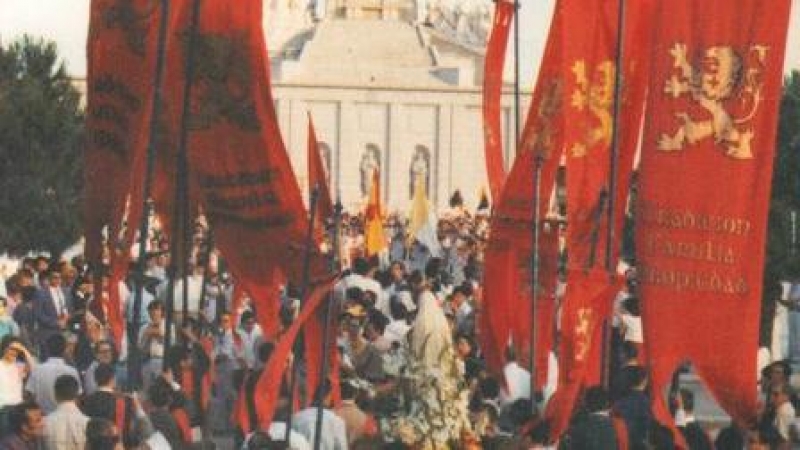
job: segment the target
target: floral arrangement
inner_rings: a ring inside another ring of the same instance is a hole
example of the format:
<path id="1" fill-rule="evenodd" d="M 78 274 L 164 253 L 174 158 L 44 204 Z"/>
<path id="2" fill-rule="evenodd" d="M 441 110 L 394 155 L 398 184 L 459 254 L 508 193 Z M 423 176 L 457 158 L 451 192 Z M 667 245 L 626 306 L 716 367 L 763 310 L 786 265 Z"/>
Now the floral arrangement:
<path id="1" fill-rule="evenodd" d="M 421 363 L 422 358 L 415 357 L 412 352 L 407 364 L 402 370 L 403 388 L 408 407 L 406 413 L 393 421 L 391 431 L 395 438 L 408 445 L 421 450 L 438 450 L 471 448 L 468 444 L 474 435 L 471 429 L 468 413 L 469 391 L 464 379 L 463 366 L 456 357 L 452 344 L 444 347 L 438 358 L 438 364 L 432 366 Z"/>

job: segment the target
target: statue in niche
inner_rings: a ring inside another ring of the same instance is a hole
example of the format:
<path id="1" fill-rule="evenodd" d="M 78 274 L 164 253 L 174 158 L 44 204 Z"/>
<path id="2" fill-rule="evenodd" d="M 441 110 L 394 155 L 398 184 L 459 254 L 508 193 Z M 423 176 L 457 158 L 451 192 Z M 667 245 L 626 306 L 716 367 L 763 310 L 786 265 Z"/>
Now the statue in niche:
<path id="1" fill-rule="evenodd" d="M 361 187 L 362 195 L 367 196 L 370 188 L 373 176 L 373 174 L 376 170 L 380 170 L 380 154 L 378 148 L 372 145 L 368 145 L 367 149 L 362 156 L 360 166 Z"/>
<path id="2" fill-rule="evenodd" d="M 418 146 L 410 165 L 409 172 L 409 198 L 413 198 L 415 186 L 418 179 L 423 180 L 423 184 L 426 190 L 426 195 L 430 195 L 430 179 L 429 174 L 430 170 L 430 157 L 426 148 Z"/>
<path id="3" fill-rule="evenodd" d="M 324 168 L 325 172 L 326 180 L 330 183 L 331 179 L 332 163 L 332 154 L 330 146 L 327 143 L 321 142 L 318 145 L 318 147 Z"/>

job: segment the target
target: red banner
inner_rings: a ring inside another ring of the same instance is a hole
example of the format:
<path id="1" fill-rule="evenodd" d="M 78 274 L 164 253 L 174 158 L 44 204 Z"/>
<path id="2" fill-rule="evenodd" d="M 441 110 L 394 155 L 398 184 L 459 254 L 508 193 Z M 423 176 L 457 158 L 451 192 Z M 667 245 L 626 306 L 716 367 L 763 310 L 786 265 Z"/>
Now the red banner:
<path id="1" fill-rule="evenodd" d="M 504 165 L 502 139 L 501 102 L 503 82 L 503 72 L 508 39 L 512 20 L 515 13 L 514 3 L 504 0 L 500 0 L 496 4 L 493 26 L 487 46 L 484 69 L 483 96 L 483 102 L 482 106 L 485 156 L 488 180 L 493 200 L 498 199 L 506 176 Z"/>
<path id="2" fill-rule="evenodd" d="M 652 11 L 652 1 L 629 2 L 624 19 L 620 20 L 619 3 L 600 0 L 566 0 L 564 4 L 564 13 L 571 25 L 566 27 L 574 31 L 564 45 L 563 73 L 565 80 L 564 100 L 566 104 L 565 135 L 567 206 L 567 236 L 568 268 L 567 287 L 562 314 L 562 329 L 559 371 L 561 375 L 559 390 L 548 412 L 553 423 L 551 429 L 552 437 L 557 437 L 565 430 L 579 392 L 585 384 L 597 384 L 601 381 L 603 356 L 602 331 L 604 321 L 608 318 L 617 285 L 614 278 L 619 253 L 624 211 L 639 133 L 647 84 L 646 72 L 649 54 L 647 21 Z M 617 131 L 618 155 L 614 162 L 618 179 L 616 188 L 611 192 L 611 155 L 614 142 L 614 114 L 615 100 L 620 101 Z M 615 203 L 613 218 L 614 228 L 610 243 L 608 239 L 608 211 L 612 197 Z M 622 55 L 617 59 L 619 26 L 623 26 Z M 621 68 L 622 73 L 619 96 L 615 97 L 617 73 Z"/>
<path id="3" fill-rule="evenodd" d="M 84 222 L 86 241 L 85 255 L 94 263 L 100 262 L 103 226 L 118 227 L 132 178 L 141 177 L 147 147 L 149 124 L 151 116 L 159 25 L 162 11 L 150 1 L 94 0 L 92 4 L 87 47 L 87 141 L 85 152 Z"/>
<path id="4" fill-rule="evenodd" d="M 315 229 L 320 242 L 325 234 L 325 222 L 333 216 L 334 211 L 334 207 L 329 185 L 329 172 L 330 168 L 326 168 L 322 159 L 312 119 L 310 113 L 308 115 L 308 136 L 307 153 L 308 175 L 308 184 L 309 192 L 313 192 L 316 186 L 318 191 Z"/>
<path id="5" fill-rule="evenodd" d="M 567 276 L 569 281 L 567 287 L 566 298 L 562 313 L 561 326 L 562 337 L 559 356 L 559 387 L 547 405 L 545 416 L 550 422 L 550 437 L 557 440 L 566 430 L 583 385 L 586 369 L 593 359 L 592 349 L 602 341 L 602 318 L 608 314 L 611 306 L 608 300 L 613 297 L 618 288 L 617 284 L 609 282 L 609 276 L 604 269 L 585 270 L 569 270 Z"/>
<path id="6" fill-rule="evenodd" d="M 328 347 L 325 355 L 321 355 L 324 335 L 325 316 L 326 312 L 324 305 L 317 312 L 306 324 L 304 331 L 304 340 L 306 367 L 306 393 L 307 407 L 311 404 L 319 383 L 321 363 L 328 365 L 328 378 L 330 379 L 334 404 L 338 404 L 340 400 L 339 372 L 340 366 L 339 353 L 336 340 L 337 330 L 335 318 L 331 318 L 328 334 Z"/>
<path id="7" fill-rule="evenodd" d="M 485 254 L 484 273 L 485 307 L 481 308 L 479 319 L 481 346 L 490 369 L 496 374 L 502 371 L 504 350 L 509 343 L 513 342 L 517 355 L 527 364 L 531 328 L 531 285 L 533 198 L 534 184 L 533 175 L 537 159 L 543 164 L 540 179 L 542 188 L 539 215 L 543 220 L 548 209 L 560 154 L 561 91 L 563 82 L 558 71 L 561 55 L 560 49 L 562 37 L 560 6 L 557 5 L 532 104 L 528 114 L 519 151 L 496 205 L 491 221 L 491 233 Z M 557 229 L 544 229 L 540 222 L 542 228 L 540 287 L 539 303 L 540 311 L 537 337 L 537 367 L 544 369 L 550 347 L 542 347 L 549 342 L 552 319 L 550 302 L 556 279 L 557 255 Z"/>
<path id="8" fill-rule="evenodd" d="M 84 228 L 86 240 L 85 254 L 93 264 L 100 263 L 102 241 L 101 232 L 104 226 L 108 226 L 111 272 L 111 281 L 103 298 L 107 298 L 108 302 L 103 309 L 115 340 L 119 344 L 122 338 L 123 322 L 117 283 L 126 276 L 128 265 L 128 252 L 140 223 L 144 198 L 144 185 L 147 149 L 150 141 L 159 43 L 159 33 L 163 12 L 159 3 L 147 0 L 126 1 L 112 0 L 94 0 L 92 4 L 87 50 L 88 63 L 87 70 L 87 143 L 85 151 Z M 151 197 L 160 200 L 168 189 L 164 187 L 172 177 L 163 176 L 175 165 L 171 161 L 157 165 Z M 157 133 L 154 138 L 163 145 L 169 133 Z M 120 237 L 120 227 L 124 216 L 128 224 Z M 165 26 L 167 30 L 173 29 L 172 15 Z M 170 34 L 166 32 L 164 46 L 168 45 Z M 117 239 L 122 239 L 117 252 Z"/>
<path id="9" fill-rule="evenodd" d="M 565 2 L 565 14 L 575 26 L 564 46 L 565 98 L 569 99 L 565 123 L 567 190 L 567 243 L 570 267 L 585 268 L 605 265 L 605 254 L 610 182 L 610 163 L 614 126 L 614 111 L 619 23 L 619 3 L 600 0 L 572 0 Z M 624 33 L 621 62 L 624 84 L 620 86 L 620 115 L 617 128 L 619 154 L 615 163 L 618 173 L 618 188 L 613 197 L 617 205 L 625 206 L 639 133 L 647 84 L 646 72 L 649 52 L 647 20 L 652 10 L 651 1 L 640 1 L 635 3 L 629 1 L 624 20 Z M 614 237 L 618 237 L 622 229 L 622 208 L 616 208 Z M 614 268 L 619 251 L 618 242 L 613 242 L 611 259 Z"/>
<path id="10" fill-rule="evenodd" d="M 189 118 L 188 155 L 193 196 L 197 194 L 214 230 L 217 244 L 237 278 L 259 308 L 275 295 L 270 275 L 274 268 L 279 268 L 293 281 L 300 283 L 306 243 L 308 216 L 277 123 L 270 86 L 267 55 L 262 26 L 262 2 L 258 0 L 229 1 L 209 0 L 201 2 L 193 68 L 189 74 L 185 64 L 191 33 L 192 2 L 177 4 L 178 42 L 170 47 L 165 91 L 170 105 L 181 105 L 184 82 L 190 76 L 192 83 Z M 312 279 L 320 279 L 328 274 L 325 261 L 312 244 Z M 173 106 L 169 111 L 172 124 L 179 124 L 183 111 Z"/>
<path id="11" fill-rule="evenodd" d="M 787 0 L 765 1 L 675 0 L 658 3 L 654 25 L 653 65 L 641 165 L 641 181 L 636 213 L 638 257 L 646 344 L 652 370 L 653 393 L 663 392 L 679 362 L 690 360 L 720 405 L 737 421 L 752 421 L 757 413 L 756 360 L 764 262 L 766 227 L 786 37 L 791 3 Z M 653 404 L 661 421 L 672 422 L 659 395 Z"/>
<path id="12" fill-rule="evenodd" d="M 327 282 L 313 289 L 297 318 L 281 337 L 276 346 L 257 384 L 255 392 L 257 397 L 255 401 L 259 423 L 267 429 L 271 423 L 280 392 L 280 385 L 283 378 L 282 374 L 286 369 L 288 360 L 298 334 L 316 313 L 327 297 L 333 283 Z"/>

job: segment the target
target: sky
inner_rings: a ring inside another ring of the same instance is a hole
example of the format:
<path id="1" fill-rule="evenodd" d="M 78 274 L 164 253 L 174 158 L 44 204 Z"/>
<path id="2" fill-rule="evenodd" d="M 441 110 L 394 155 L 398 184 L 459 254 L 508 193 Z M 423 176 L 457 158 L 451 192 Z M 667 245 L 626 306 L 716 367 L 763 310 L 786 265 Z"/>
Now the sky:
<path id="1" fill-rule="evenodd" d="M 68 71 L 73 76 L 79 78 L 85 77 L 85 43 L 88 24 L 90 0 L 0 0 L 0 40 L 4 43 L 12 41 L 25 33 L 43 37 L 55 41 L 66 62 Z M 521 37 L 520 41 L 522 85 L 532 86 L 545 41 L 554 0 L 519 0 L 521 7 Z M 793 69 L 800 69 L 800 0 L 793 0 L 793 6 L 785 67 L 786 71 Z"/>

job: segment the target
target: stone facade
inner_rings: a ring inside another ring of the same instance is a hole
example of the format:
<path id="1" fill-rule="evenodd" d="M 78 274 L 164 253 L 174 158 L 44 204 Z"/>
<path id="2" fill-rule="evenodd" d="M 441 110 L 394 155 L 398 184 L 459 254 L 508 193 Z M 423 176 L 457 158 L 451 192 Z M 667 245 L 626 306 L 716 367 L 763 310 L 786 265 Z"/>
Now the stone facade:
<path id="1" fill-rule="evenodd" d="M 307 111 L 312 115 L 324 160 L 328 167 L 334 196 L 339 195 L 346 209 L 355 211 L 363 207 L 373 167 L 380 168 L 383 200 L 389 211 L 406 211 L 410 205 L 412 180 L 419 173 L 427 182 L 429 198 L 438 210 L 445 208 L 452 193 L 458 188 L 470 208 L 478 204 L 480 189 L 487 187 L 484 154 L 481 112 L 484 50 L 469 42 L 461 42 L 454 31 L 414 21 L 418 7 L 409 0 L 328 0 L 321 16 L 309 29 L 303 8 L 296 8 L 294 19 L 290 9 L 280 10 L 284 29 L 271 34 L 273 87 L 280 126 L 301 186 L 306 184 Z M 512 85 L 504 88 L 503 107 L 504 146 L 508 162 L 514 136 L 514 102 Z M 523 122 L 530 98 L 529 92 L 523 92 L 521 109 Z M 294 35 L 285 27 L 294 20 L 299 30 Z M 266 29 L 271 29 L 268 11 Z"/>

